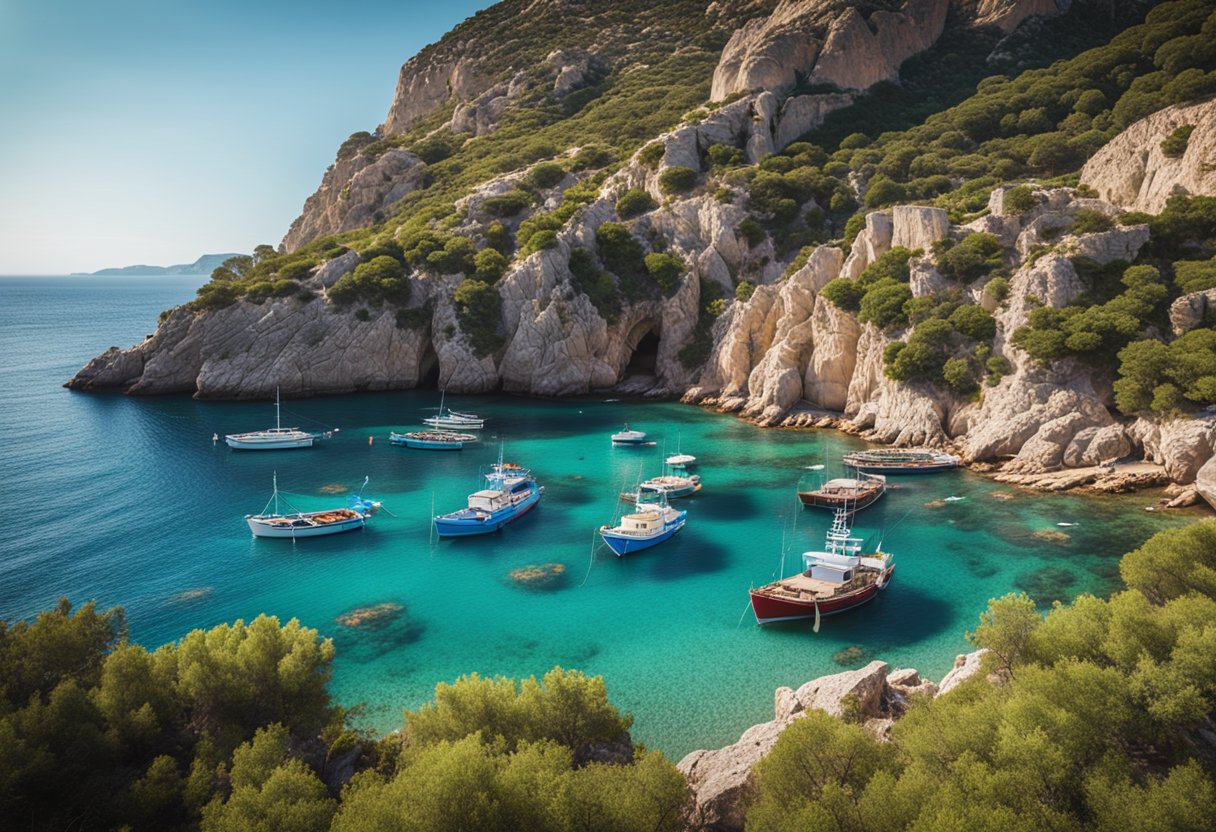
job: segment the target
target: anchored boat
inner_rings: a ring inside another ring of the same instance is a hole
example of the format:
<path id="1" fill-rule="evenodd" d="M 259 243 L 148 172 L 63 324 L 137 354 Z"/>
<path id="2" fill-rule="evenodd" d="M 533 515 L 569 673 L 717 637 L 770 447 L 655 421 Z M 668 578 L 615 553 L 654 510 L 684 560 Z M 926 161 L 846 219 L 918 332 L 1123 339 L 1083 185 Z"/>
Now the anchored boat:
<path id="1" fill-rule="evenodd" d="M 871 505 L 883 496 L 887 488 L 886 478 L 882 475 L 859 472 L 856 478 L 837 478 L 826 481 L 817 489 L 798 492 L 798 497 L 804 506 L 813 508 L 844 509 L 850 512 L 859 511 Z"/>
<path id="2" fill-rule="evenodd" d="M 526 514 L 540 501 L 544 488 L 536 483 L 529 470 L 516 465 L 499 461 L 485 477 L 487 487 L 468 496 L 466 509 L 434 517 L 435 528 L 440 537 L 471 536 L 495 532 Z"/>
<path id="3" fill-rule="evenodd" d="M 652 445 L 655 443 L 647 441 L 645 432 L 630 429 L 627 423 L 623 430 L 610 436 L 613 446 L 629 446 Z"/>
<path id="4" fill-rule="evenodd" d="M 461 450 L 464 445 L 478 441 L 476 435 L 444 431 L 417 431 L 415 432 L 401 433 L 391 432 L 389 440 L 392 445 L 403 446 L 417 449 L 440 450 Z"/>
<path id="5" fill-rule="evenodd" d="M 621 500 L 636 502 L 640 496 L 651 495 L 661 495 L 669 500 L 689 496 L 699 491 L 702 487 L 700 475 L 683 476 L 671 475 L 665 475 L 652 478 L 641 483 L 636 491 L 630 492 L 621 492 Z"/>
<path id="6" fill-rule="evenodd" d="M 843 458 L 844 464 L 861 472 L 889 474 L 904 474 L 925 473 L 956 469 L 961 461 L 958 456 L 927 449 L 876 449 L 846 454 Z"/>
<path id="7" fill-rule="evenodd" d="M 889 584 L 894 568 L 893 556 L 880 551 L 862 555 L 862 538 L 851 537 L 847 521 L 849 511 L 837 509 L 832 525 L 827 534 L 825 550 L 802 553 L 803 571 L 750 591 L 751 603 L 757 623 L 764 624 L 780 621 L 815 618 L 817 631 L 820 616 L 843 612 L 868 602 Z"/>
<path id="8" fill-rule="evenodd" d="M 600 536 L 618 557 L 652 547 L 671 538 L 683 528 L 687 519 L 687 512 L 670 508 L 663 494 L 659 493 L 651 499 L 640 493 L 633 513 L 623 515 L 616 526 L 605 524 L 600 529 Z"/>
<path id="9" fill-rule="evenodd" d="M 314 434 L 295 427 L 285 428 L 281 427 L 281 411 L 279 390 L 276 386 L 275 408 L 276 412 L 276 427 L 263 430 L 239 434 L 225 435 L 225 442 L 234 449 L 251 450 L 282 449 L 312 447 L 314 441 L 322 437 L 329 438 L 333 431 L 328 431 L 323 434 Z"/>
<path id="10" fill-rule="evenodd" d="M 299 512 L 289 505 L 290 513 L 281 513 L 276 473 L 273 481 L 274 485 L 272 496 L 261 514 L 245 516 L 246 521 L 254 537 L 281 538 L 298 538 L 324 536 L 362 528 L 368 519 L 380 509 L 381 502 L 362 499 L 362 492 L 349 498 L 349 507 L 310 512 Z"/>

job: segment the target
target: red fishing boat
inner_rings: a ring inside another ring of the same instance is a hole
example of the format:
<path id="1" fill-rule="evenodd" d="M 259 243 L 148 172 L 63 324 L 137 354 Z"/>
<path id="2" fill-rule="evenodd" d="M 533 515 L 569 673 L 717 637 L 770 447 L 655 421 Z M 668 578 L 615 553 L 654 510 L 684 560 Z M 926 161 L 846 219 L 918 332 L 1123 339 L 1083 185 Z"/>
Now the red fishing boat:
<path id="1" fill-rule="evenodd" d="M 862 539 L 851 537 L 847 523 L 848 511 L 842 508 L 837 510 L 826 540 L 825 551 L 803 553 L 803 571 L 750 591 L 751 603 L 757 622 L 763 624 L 781 621 L 814 618 L 817 632 L 820 617 L 845 611 L 861 605 L 872 599 L 889 584 L 894 568 L 893 556 L 880 551 L 870 554 L 861 554 Z"/>

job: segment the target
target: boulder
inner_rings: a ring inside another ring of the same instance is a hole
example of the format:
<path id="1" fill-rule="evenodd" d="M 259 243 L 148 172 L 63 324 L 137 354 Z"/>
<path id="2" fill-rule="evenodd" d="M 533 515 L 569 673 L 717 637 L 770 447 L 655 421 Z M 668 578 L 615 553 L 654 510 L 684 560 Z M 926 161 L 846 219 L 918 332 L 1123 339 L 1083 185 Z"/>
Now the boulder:
<path id="1" fill-rule="evenodd" d="M 862 668 L 816 679 L 806 683 L 795 691 L 795 697 L 804 710 L 819 709 L 833 716 L 863 718 L 882 715 L 881 700 L 890 666 L 885 662 L 875 660 Z"/>
<path id="2" fill-rule="evenodd" d="M 944 696 L 964 682 L 981 672 L 983 656 L 989 651 L 985 648 L 971 653 L 957 656 L 953 667 L 942 680 L 938 687 L 937 697 Z"/>
<path id="3" fill-rule="evenodd" d="M 980 0 L 976 9 L 976 26 L 995 26 L 1008 35 L 1026 19 L 1033 16 L 1052 17 L 1065 12 L 1070 8 L 1072 0 Z"/>
<path id="4" fill-rule="evenodd" d="M 1172 333 L 1177 336 L 1197 327 L 1202 324 L 1209 310 L 1216 310 L 1216 288 L 1190 293 L 1182 296 L 1173 301 L 1169 310 Z"/>
<path id="5" fill-rule="evenodd" d="M 866 19 L 856 7 L 847 7 L 831 22 L 826 39 L 809 77 L 810 84 L 829 84 L 841 89 L 864 90 L 882 81 L 898 81 L 899 68 L 905 60 L 927 49 L 934 44 L 943 30 L 949 5 L 948 0 L 907 0 L 898 12 L 874 11 Z"/>
<path id="6" fill-rule="evenodd" d="M 1199 470 L 1196 475 L 1195 486 L 1198 493 L 1212 508 L 1216 510 L 1216 455 L 1207 461 Z"/>
<path id="7" fill-rule="evenodd" d="M 945 209 L 921 206 L 896 206 L 892 209 L 893 231 L 891 246 L 908 248 L 913 250 L 920 249 L 928 253 L 933 242 L 949 236 L 950 224 Z"/>

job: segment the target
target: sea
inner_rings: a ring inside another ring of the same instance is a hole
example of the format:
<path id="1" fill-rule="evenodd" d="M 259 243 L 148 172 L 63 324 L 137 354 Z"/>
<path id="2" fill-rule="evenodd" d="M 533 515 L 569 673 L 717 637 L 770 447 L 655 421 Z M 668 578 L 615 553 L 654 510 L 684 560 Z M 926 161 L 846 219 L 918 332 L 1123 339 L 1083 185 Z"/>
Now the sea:
<path id="1" fill-rule="evenodd" d="M 795 570 L 802 551 L 821 547 L 831 516 L 799 507 L 795 491 L 841 470 L 840 455 L 864 444 L 834 431 L 765 429 L 693 406 L 603 396 L 550 400 L 496 396 L 448 396 L 447 405 L 487 417 L 483 441 L 460 452 L 427 452 L 389 446 L 388 432 L 415 427 L 440 404 L 436 389 L 284 401 L 284 424 L 338 432 L 311 450 L 236 452 L 212 436 L 272 426 L 273 402 L 204 402 L 180 395 L 147 398 L 73 392 L 61 387 L 89 358 L 111 346 L 136 344 L 154 329 L 158 312 L 192 298 L 198 277 L 0 277 L 0 620 L 30 618 L 63 598 L 125 608 L 132 640 L 153 648 L 196 629 L 267 614 L 313 627 L 337 646 L 330 691 L 365 727 L 385 732 L 402 726 L 402 712 L 428 702 L 436 684 L 469 675 L 527 677 L 561 666 L 604 676 L 612 702 L 634 716 L 633 738 L 677 760 L 691 750 L 730 744 L 749 725 L 772 718 L 773 691 L 879 659 L 939 680 L 970 647 L 965 637 L 991 597 L 1025 590 L 1042 605 L 1118 588 L 1118 558 L 1155 532 L 1191 521 L 1198 513 L 1146 512 L 1159 495 L 1103 496 L 1028 493 L 966 471 L 895 478 L 886 497 L 856 517 L 855 532 L 896 557 L 895 579 L 872 604 L 822 621 L 757 626 L 748 605 L 748 589 Z M 677 505 L 689 511 L 686 529 L 659 547 L 621 559 L 598 543 L 596 530 L 621 514 L 620 492 L 662 471 L 665 453 L 695 454 L 704 489 Z M 459 508 L 498 455 L 530 468 L 546 490 L 539 508 L 494 536 L 440 541 L 432 534 L 431 516 Z M 275 476 L 287 502 L 302 511 L 339 506 L 359 490 L 385 507 L 361 532 L 300 541 L 253 539 L 243 519 L 267 506 Z M 649 434 L 653 448 L 612 448 L 609 437 L 626 423 Z M 543 580 L 523 581 L 517 570 L 539 567 Z"/>

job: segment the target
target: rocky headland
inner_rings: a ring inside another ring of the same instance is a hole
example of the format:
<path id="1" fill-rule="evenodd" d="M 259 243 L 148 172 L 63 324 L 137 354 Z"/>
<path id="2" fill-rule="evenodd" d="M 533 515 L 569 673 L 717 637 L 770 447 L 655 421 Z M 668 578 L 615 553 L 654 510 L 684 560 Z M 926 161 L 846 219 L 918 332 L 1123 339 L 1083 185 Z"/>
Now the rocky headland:
<path id="1" fill-rule="evenodd" d="M 876 660 L 859 669 L 817 678 L 795 689 L 780 687 L 774 693 L 774 719 L 748 728 L 737 742 L 719 749 L 691 751 L 676 766 L 686 778 L 691 796 L 686 806 L 685 826 L 692 829 L 731 832 L 744 829 L 748 804 L 755 791 L 754 765 L 769 753 L 786 727 L 812 710 L 819 710 L 845 721 L 862 724 L 878 738 L 886 741 L 894 724 L 915 699 L 944 696 L 981 671 L 984 650 L 958 656 L 952 669 L 939 684 L 922 678 L 915 668 L 891 669 L 886 662 Z"/>
<path id="2" fill-rule="evenodd" d="M 744 187 L 716 168 L 709 151 L 726 147 L 748 165 L 766 160 L 877 83 L 898 79 L 902 62 L 932 46 L 948 25 L 1013 31 L 1026 20 L 1066 10 L 1053 0 L 986 2 L 964 14 L 945 0 L 909 0 L 897 9 L 863 15 L 851 5 L 784 0 L 774 5 L 709 7 L 730 31 L 710 81 L 711 105 L 650 142 L 605 176 L 578 169 L 536 188 L 537 206 L 504 218 L 494 202 L 525 188 L 535 164 L 493 176 L 459 199 L 448 228 L 483 246 L 498 226 L 513 235 L 531 218 L 560 208 L 570 191 L 600 182 L 541 249 L 514 255 L 492 288 L 498 297 L 495 348 L 488 350 L 471 338 L 456 293 L 467 277 L 422 265 L 409 273 L 409 304 L 334 303 L 328 292 L 370 257 L 342 248 L 301 275 L 295 295 L 238 299 L 215 310 L 184 306 L 167 312 L 153 336 L 129 349 L 112 348 L 89 362 L 67 384 L 74 389 L 235 399 L 344 393 L 409 388 L 441 378 L 452 392 L 561 396 L 606 391 L 683 399 L 771 426 L 837 427 L 879 443 L 950 448 L 1010 483 L 1048 488 L 1090 485 L 1114 490 L 1168 482 L 1187 487 L 1177 503 L 1216 498 L 1216 416 L 1126 418 L 1114 408 L 1111 371 L 1071 358 L 1038 362 L 1010 341 L 1037 308 L 1075 305 L 1087 290 L 1075 263 L 1132 262 L 1150 238 L 1148 225 L 1111 223 L 1109 229 L 1072 231 L 1077 212 L 1117 219 L 1128 210 L 1159 209 L 1169 194 L 1216 194 L 1216 181 L 1204 162 L 1216 140 L 1216 102 L 1166 108 L 1133 124 L 1089 158 L 1080 187 L 1035 187 L 1011 206 L 1008 186 L 997 186 L 976 218 L 956 223 L 944 208 L 900 203 L 871 212 L 849 246 L 834 242 L 783 256 L 773 234 L 751 232 Z M 493 133 L 500 118 L 539 88 L 559 99 L 595 83 L 628 56 L 553 49 L 537 71 L 500 78 L 481 71 L 467 42 L 447 40 L 404 65 L 390 114 L 375 136 L 349 140 L 282 242 L 288 255 L 323 237 L 377 223 L 394 203 L 428 183 L 430 165 L 416 153 L 381 142 L 444 116 L 430 135 Z M 963 396 L 939 384 L 891 379 L 884 368 L 890 346 L 910 339 L 912 326 L 880 328 L 823 297 L 822 289 L 838 277 L 853 280 L 897 247 L 913 251 L 908 283 L 913 298 L 954 297 L 992 313 L 996 329 L 990 352 L 1007 369 L 973 394 Z M 680 280 L 662 292 L 601 309 L 588 294 L 571 260 L 590 251 L 596 269 L 607 264 L 597 233 L 607 224 L 622 225 L 645 252 L 670 254 L 683 264 Z M 978 232 L 997 239 L 1008 289 L 996 298 L 984 276 L 967 282 L 940 273 L 934 251 Z M 1200 325 L 1215 298 L 1211 290 L 1180 297 L 1169 311 L 1175 334 Z M 1180 158 L 1155 149 L 1184 123 L 1194 130 Z M 698 184 L 678 192 L 669 188 L 669 173 L 686 171 Z M 622 197 L 642 195 L 648 207 L 624 215 Z M 1147 463 L 1133 472 L 1109 467 L 1122 459 Z M 580 147 L 558 154 L 568 164 Z M 852 178 L 859 199 L 866 182 Z"/>

